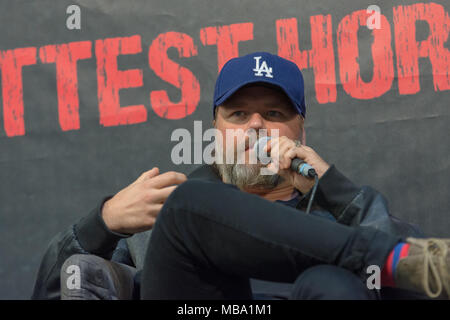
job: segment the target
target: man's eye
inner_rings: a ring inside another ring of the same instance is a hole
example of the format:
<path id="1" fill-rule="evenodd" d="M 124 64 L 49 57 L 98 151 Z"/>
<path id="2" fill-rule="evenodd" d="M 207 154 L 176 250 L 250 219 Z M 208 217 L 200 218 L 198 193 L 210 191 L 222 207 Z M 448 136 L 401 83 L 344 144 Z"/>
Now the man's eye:
<path id="1" fill-rule="evenodd" d="M 244 115 L 244 112 L 242 111 L 236 111 L 232 113 L 231 116 L 240 117 Z"/>
<path id="2" fill-rule="evenodd" d="M 282 113 L 278 111 L 274 110 L 269 111 L 267 112 L 267 116 L 272 117 L 281 117 L 282 115 Z"/>

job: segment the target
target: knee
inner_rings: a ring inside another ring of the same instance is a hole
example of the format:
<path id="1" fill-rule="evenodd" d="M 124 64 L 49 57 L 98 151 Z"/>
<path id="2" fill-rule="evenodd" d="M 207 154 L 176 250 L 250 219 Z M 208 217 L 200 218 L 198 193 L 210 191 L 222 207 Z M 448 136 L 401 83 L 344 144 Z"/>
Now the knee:
<path id="1" fill-rule="evenodd" d="M 356 275 L 345 269 L 329 265 L 320 265 L 308 269 L 301 274 L 294 283 L 293 290 L 291 296 L 292 299 L 301 300 L 305 299 L 314 300 L 367 300 L 376 299 L 377 295 L 374 290 L 369 290 L 362 279 Z"/>
<path id="2" fill-rule="evenodd" d="M 153 233 L 158 233 L 160 229 L 164 229 L 164 233 L 171 232 L 174 226 L 184 226 L 188 215 L 185 213 L 196 211 L 193 209 L 199 206 L 203 206 L 205 200 L 208 196 L 205 190 L 211 190 L 219 183 L 211 183 L 204 180 L 194 179 L 190 179 L 185 182 L 177 186 L 176 188 L 165 201 L 163 207 L 158 215 L 157 220 L 153 228 Z"/>
<path id="3" fill-rule="evenodd" d="M 164 207 L 175 209 L 186 209 L 186 210 L 198 207 L 200 205 L 207 206 L 209 202 L 214 202 L 217 198 L 222 199 L 225 191 L 229 186 L 221 182 L 196 179 L 190 179 L 179 185 L 171 194 L 165 202 Z"/>
<path id="4" fill-rule="evenodd" d="M 134 283 L 134 277 L 136 273 L 136 269 L 129 266 L 113 262 L 94 255 L 86 254 L 75 254 L 66 259 L 61 269 L 60 277 L 61 281 L 61 298 L 70 300 L 77 299 L 95 299 L 105 300 L 118 299 L 130 299 L 133 297 Z"/>
<path id="5" fill-rule="evenodd" d="M 170 195 L 164 204 L 178 204 L 181 202 L 198 197 L 200 191 L 205 188 L 206 181 L 194 179 L 189 179 L 178 186 Z"/>
<path id="6" fill-rule="evenodd" d="M 186 236 L 198 229 L 197 222 L 198 216 L 207 215 L 219 212 L 222 205 L 223 200 L 226 195 L 230 196 L 230 191 L 233 186 L 219 182 L 196 179 L 190 179 L 177 187 L 170 195 L 165 202 L 159 214 L 156 222 L 153 228 L 153 234 L 157 234 L 162 233 L 166 234 L 171 233 L 182 233 Z M 187 232 L 181 232 L 182 229 Z"/>

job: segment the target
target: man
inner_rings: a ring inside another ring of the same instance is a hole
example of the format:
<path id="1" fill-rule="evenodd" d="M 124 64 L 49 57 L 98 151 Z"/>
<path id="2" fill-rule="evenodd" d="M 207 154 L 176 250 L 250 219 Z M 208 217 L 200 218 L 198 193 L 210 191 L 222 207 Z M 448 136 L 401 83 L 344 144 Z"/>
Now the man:
<path id="1" fill-rule="evenodd" d="M 268 169 L 280 169 L 277 175 L 260 175 L 263 164 L 218 164 L 202 167 L 190 176 L 190 181 L 184 183 L 185 176 L 174 172 L 158 175 L 157 168 L 145 173 L 136 181 L 113 197 L 108 197 L 87 217 L 53 240 L 41 265 L 34 293 L 34 298 L 59 298 L 59 270 L 66 259 L 76 253 L 91 253 L 109 260 L 123 262 L 142 268 L 141 298 L 165 298 L 252 298 L 249 278 L 280 282 L 295 283 L 293 289 L 281 293 L 299 299 L 327 298 L 372 299 L 377 297 L 376 293 L 367 289 L 364 279 L 367 265 L 375 264 L 383 269 L 383 283 L 392 286 L 393 278 L 403 288 L 425 292 L 432 296 L 446 294 L 441 285 L 448 286 L 448 278 L 434 277 L 427 288 L 421 288 L 419 275 L 411 280 L 406 275 L 412 258 L 422 262 L 424 255 L 417 254 L 423 244 L 404 244 L 401 239 L 416 233 L 409 225 L 400 223 L 389 215 L 385 202 L 380 194 L 368 187 L 357 187 L 305 145 L 303 80 L 300 71 L 293 63 L 266 53 L 256 53 L 229 61 L 223 68 L 216 84 L 214 107 L 214 126 L 221 132 L 240 129 L 244 131 L 266 129 L 271 137 L 276 130 L 279 135 L 267 144 L 266 152 L 278 149 L 281 158 L 274 158 Z M 295 157 L 301 158 L 314 167 L 320 179 L 313 212 L 307 216 L 304 211 L 314 181 L 289 171 L 290 161 Z M 126 237 L 149 229 L 153 231 L 149 244 L 130 261 L 127 248 L 121 245 Z M 254 150 L 247 139 L 244 156 L 247 161 Z M 397 250 L 405 255 L 408 248 L 410 256 L 398 261 Z M 443 242 L 436 240 L 430 243 L 444 250 Z M 440 262 L 439 269 L 445 267 L 438 256 L 430 260 Z M 271 287 L 273 296 L 284 290 Z M 412 270 L 422 276 L 425 271 L 418 272 L 419 266 Z"/>
<path id="2" fill-rule="evenodd" d="M 264 149 L 273 158 L 268 167 L 279 175 L 261 175 L 262 163 L 222 164 L 202 168 L 172 193 L 162 208 L 152 232 L 142 274 L 141 295 L 142 299 L 248 299 L 252 297 L 249 278 L 285 282 L 295 282 L 293 298 L 373 298 L 365 286 L 368 266 L 377 266 L 383 270 L 381 284 L 425 293 L 431 297 L 450 295 L 450 259 L 447 254 L 450 241 L 434 239 L 424 240 L 413 238 L 404 239 L 380 195 L 370 188 L 358 188 L 310 148 L 305 146 L 303 78 L 299 69 L 291 62 L 263 51 L 227 61 L 219 75 L 214 92 L 214 127 L 226 137 L 226 130 L 246 132 L 264 130 L 271 136 L 274 131 L 280 138 L 273 138 Z M 299 158 L 312 166 L 320 179 L 316 202 L 323 217 L 317 217 L 291 207 L 302 208 L 313 185 L 313 181 L 291 170 L 290 166 L 293 158 Z M 231 150 L 238 154 L 234 140 L 224 139 L 222 153 L 227 154 Z M 253 150 L 251 143 L 246 140 L 243 159 L 248 160 Z M 434 279 L 428 278 L 429 267 Z M 272 153 L 274 149 L 278 150 L 276 158 Z M 327 220 L 327 216 L 338 222 Z"/>

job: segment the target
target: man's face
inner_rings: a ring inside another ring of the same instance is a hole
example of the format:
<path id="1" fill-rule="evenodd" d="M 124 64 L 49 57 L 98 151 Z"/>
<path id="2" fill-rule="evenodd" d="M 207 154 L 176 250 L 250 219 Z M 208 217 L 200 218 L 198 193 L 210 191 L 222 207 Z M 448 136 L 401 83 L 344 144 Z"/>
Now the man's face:
<path id="1" fill-rule="evenodd" d="M 238 158 L 239 141 L 245 141 L 245 146 L 241 146 L 244 151 L 245 164 L 216 164 L 224 182 L 236 184 L 239 188 L 252 187 L 257 187 L 266 189 L 275 187 L 280 181 L 280 177 L 276 175 L 272 176 L 260 176 L 259 171 L 263 164 L 249 164 L 252 143 L 246 133 L 253 130 L 259 135 L 261 129 L 266 129 L 268 136 L 285 136 L 294 140 L 301 140 L 304 144 L 304 134 L 303 119 L 292 106 L 290 101 L 286 95 L 278 89 L 260 85 L 252 85 L 241 88 L 222 105 L 217 107 L 214 125 L 223 135 L 223 152 L 225 157 L 226 153 L 232 151 Z M 241 131 L 245 136 L 237 137 L 231 141 L 225 139 L 227 130 Z"/>

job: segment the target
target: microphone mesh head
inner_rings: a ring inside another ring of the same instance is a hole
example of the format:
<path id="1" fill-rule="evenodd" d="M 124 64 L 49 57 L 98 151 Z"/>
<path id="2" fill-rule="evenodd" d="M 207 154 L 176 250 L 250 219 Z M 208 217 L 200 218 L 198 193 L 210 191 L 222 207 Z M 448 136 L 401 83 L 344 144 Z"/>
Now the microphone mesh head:
<path id="1" fill-rule="evenodd" d="M 272 137 L 266 136 L 262 136 L 264 137 L 260 137 L 256 142 L 254 146 L 254 151 L 256 155 L 256 159 L 261 160 L 260 158 L 262 158 L 259 156 L 266 156 L 265 154 L 263 155 L 262 154 L 260 155 L 261 150 L 265 147 L 267 143 L 271 138 Z"/>

